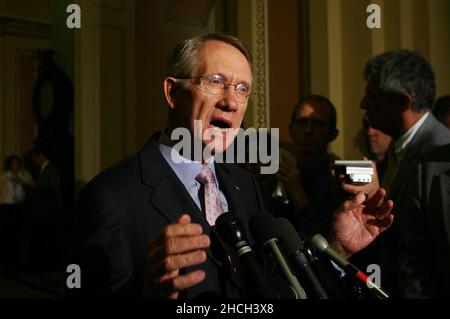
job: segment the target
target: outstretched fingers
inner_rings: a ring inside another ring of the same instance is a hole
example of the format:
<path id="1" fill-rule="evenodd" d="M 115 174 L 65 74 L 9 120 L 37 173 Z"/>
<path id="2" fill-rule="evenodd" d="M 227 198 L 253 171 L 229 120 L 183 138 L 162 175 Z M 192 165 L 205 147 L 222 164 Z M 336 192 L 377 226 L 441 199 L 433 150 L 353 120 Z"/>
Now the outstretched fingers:
<path id="1" fill-rule="evenodd" d="M 205 279 L 205 272 L 202 270 L 198 270 L 182 275 L 178 275 L 178 271 L 174 276 L 167 276 L 164 278 L 157 279 L 157 283 L 161 288 L 161 293 L 169 298 L 173 299 L 178 297 L 178 292 L 182 291 L 201 282 Z"/>
<path id="2" fill-rule="evenodd" d="M 205 262 L 207 258 L 206 250 L 210 244 L 210 240 L 208 235 L 202 234 L 203 231 L 200 225 L 191 223 L 191 219 L 189 215 L 182 215 L 179 219 L 163 228 L 159 234 L 149 241 L 149 248 L 147 257 L 149 265 L 149 275 L 153 280 L 161 294 L 168 298 L 178 298 L 178 292 L 197 284 L 205 278 L 205 273 L 201 270 L 194 271 L 189 273 L 181 274 L 180 270 L 189 267 L 201 264 Z"/>

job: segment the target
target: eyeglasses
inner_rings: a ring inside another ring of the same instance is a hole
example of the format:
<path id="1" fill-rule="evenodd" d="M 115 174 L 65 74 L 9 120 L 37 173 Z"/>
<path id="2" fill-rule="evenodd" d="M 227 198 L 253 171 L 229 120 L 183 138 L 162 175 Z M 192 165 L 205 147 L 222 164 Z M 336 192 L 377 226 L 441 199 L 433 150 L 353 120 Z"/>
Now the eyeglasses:
<path id="1" fill-rule="evenodd" d="M 207 75 L 196 77 L 183 78 L 175 79 L 180 81 L 185 80 L 197 80 L 196 84 L 200 90 L 210 94 L 216 95 L 220 95 L 225 93 L 225 92 L 230 86 L 234 86 L 235 90 L 236 97 L 239 102 L 243 103 L 247 101 L 251 93 L 251 87 L 244 83 L 240 83 L 236 84 L 228 83 L 225 80 L 222 76 L 213 74 L 214 75 Z"/>

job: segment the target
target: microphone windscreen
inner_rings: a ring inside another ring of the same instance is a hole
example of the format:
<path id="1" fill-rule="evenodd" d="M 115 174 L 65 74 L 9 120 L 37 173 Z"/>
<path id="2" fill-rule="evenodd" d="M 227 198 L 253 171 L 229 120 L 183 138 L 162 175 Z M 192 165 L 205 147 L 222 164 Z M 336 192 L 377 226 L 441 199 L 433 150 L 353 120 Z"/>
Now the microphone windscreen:
<path id="1" fill-rule="evenodd" d="M 315 249 L 321 252 L 324 252 L 329 246 L 328 242 L 327 241 L 322 235 L 318 234 L 315 234 L 311 239 L 311 243 Z"/>
<path id="2" fill-rule="evenodd" d="M 269 213 L 265 212 L 261 212 L 256 214 L 250 219 L 250 223 L 249 225 L 251 233 L 257 243 L 262 245 L 263 244 L 270 239 L 278 237 L 278 233 L 274 226 L 276 223 L 276 219 Z"/>
<path id="3" fill-rule="evenodd" d="M 220 215 L 216 220 L 215 224 L 215 228 L 221 239 L 228 245 L 232 247 L 236 246 L 241 241 L 245 240 L 245 236 L 243 233 L 241 225 L 239 220 L 235 214 L 231 212 L 227 212 Z"/>
<path id="4" fill-rule="evenodd" d="M 281 217 L 276 220 L 276 227 L 275 227 L 278 231 L 280 241 L 283 248 L 285 252 L 288 256 L 294 253 L 298 250 L 303 250 L 303 243 L 301 239 L 293 225 L 285 218 Z"/>
<path id="5" fill-rule="evenodd" d="M 235 222 L 237 218 L 235 214 L 231 212 L 224 212 L 224 213 L 218 216 L 215 222 L 215 225 L 218 230 L 222 230 L 225 227 L 229 227 L 229 225 L 234 223 Z"/>

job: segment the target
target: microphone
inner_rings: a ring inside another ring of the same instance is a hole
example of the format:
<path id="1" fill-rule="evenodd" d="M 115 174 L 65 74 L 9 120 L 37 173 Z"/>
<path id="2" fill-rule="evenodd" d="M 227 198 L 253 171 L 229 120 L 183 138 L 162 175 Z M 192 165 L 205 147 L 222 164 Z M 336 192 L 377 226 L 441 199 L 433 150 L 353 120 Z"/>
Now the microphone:
<path id="1" fill-rule="evenodd" d="M 283 249 L 288 257 L 290 264 L 294 266 L 295 271 L 304 275 L 307 279 L 311 287 L 315 292 L 319 299 L 329 299 L 329 297 L 313 270 L 308 261 L 308 259 L 303 252 L 304 248 L 303 242 L 292 224 L 285 218 L 281 217 L 276 220 L 277 225 L 275 227 L 278 231 L 280 241 Z"/>
<path id="2" fill-rule="evenodd" d="M 347 272 L 351 274 L 359 280 L 367 285 L 373 291 L 374 291 L 376 296 L 381 299 L 388 299 L 389 295 L 380 288 L 373 283 L 364 272 L 360 271 L 359 269 L 344 258 L 340 256 L 337 252 L 332 249 L 326 239 L 320 234 L 315 234 L 311 239 L 311 243 L 315 249 L 326 255 L 334 262 L 341 267 Z"/>
<path id="3" fill-rule="evenodd" d="M 262 243 L 261 247 L 264 249 L 268 248 L 275 259 L 285 278 L 296 294 L 298 299 L 307 299 L 307 295 L 289 266 L 283 253 L 279 246 L 277 237 L 279 237 L 276 227 L 272 227 L 277 224 L 274 217 L 268 213 L 264 212 L 253 216 L 250 222 L 250 229 L 253 236 L 257 242 Z"/>
<path id="4" fill-rule="evenodd" d="M 315 254 L 314 254 L 312 245 L 310 243 L 310 239 L 306 239 L 304 242 L 304 249 L 303 251 L 307 258 L 310 265 L 317 275 L 320 281 L 326 288 L 329 296 L 333 299 L 349 299 L 349 293 L 339 277 L 336 273 L 336 269 L 326 266 L 320 258 Z"/>
<path id="5" fill-rule="evenodd" d="M 236 215 L 230 212 L 227 212 L 220 215 L 216 220 L 214 229 L 216 230 L 221 241 L 227 251 L 231 251 L 232 257 L 237 257 L 238 263 L 233 265 L 238 271 L 243 279 L 244 279 L 248 282 L 250 290 L 248 291 L 253 291 L 257 297 L 267 299 L 279 299 L 278 292 L 273 289 L 269 284 L 270 280 L 258 263 L 254 253 L 247 241 L 242 225 Z M 234 260 L 230 257 L 230 261 Z"/>

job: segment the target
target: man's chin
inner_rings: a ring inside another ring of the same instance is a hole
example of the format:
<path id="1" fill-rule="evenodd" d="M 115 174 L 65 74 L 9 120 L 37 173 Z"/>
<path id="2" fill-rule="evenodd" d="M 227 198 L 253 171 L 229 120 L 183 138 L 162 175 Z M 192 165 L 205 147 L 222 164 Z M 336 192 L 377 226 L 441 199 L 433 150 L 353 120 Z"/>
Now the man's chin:
<path id="1" fill-rule="evenodd" d="M 315 145 L 307 144 L 301 144 L 303 145 L 298 145 L 298 150 L 303 153 L 313 153 L 317 151 L 317 147 Z"/>
<path id="2" fill-rule="evenodd" d="M 212 155 L 216 155 L 225 152 L 232 143 L 225 138 L 221 139 L 220 139 L 215 138 L 217 139 L 215 139 L 211 141 L 204 141 L 204 146 Z"/>
<path id="3" fill-rule="evenodd" d="M 204 136 L 207 138 L 203 140 L 203 145 L 207 147 L 213 151 L 215 153 L 221 153 L 225 151 L 233 142 L 236 137 L 236 133 L 234 129 L 219 130 L 215 129 L 217 130 L 213 130 L 214 134 L 213 136 Z"/>

